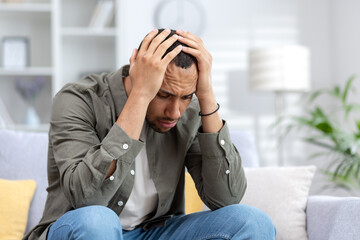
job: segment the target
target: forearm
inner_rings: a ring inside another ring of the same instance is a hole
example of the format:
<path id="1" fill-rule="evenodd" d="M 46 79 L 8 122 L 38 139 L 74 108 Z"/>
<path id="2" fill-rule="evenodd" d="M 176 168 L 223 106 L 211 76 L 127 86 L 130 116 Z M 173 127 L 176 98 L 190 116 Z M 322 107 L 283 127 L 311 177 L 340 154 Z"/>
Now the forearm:
<path id="1" fill-rule="evenodd" d="M 202 129 L 204 133 L 214 133 L 219 132 L 222 127 L 223 127 L 223 123 L 219 113 L 217 110 L 215 113 L 207 116 L 203 116 L 201 117 L 202 125 Z M 208 96 L 201 97 L 199 100 L 200 109 L 202 114 L 208 114 L 213 112 L 218 108 L 216 100 L 214 95 L 212 91 L 211 91 Z"/>
<path id="2" fill-rule="evenodd" d="M 120 126 L 127 134 L 130 138 L 135 139 L 139 139 L 144 122 L 149 101 L 145 98 L 139 93 L 132 91 L 125 105 L 123 110 L 117 119 L 116 124 Z M 115 172 L 116 168 L 116 160 L 113 160 L 111 164 L 107 173 L 106 178 L 108 178 Z"/>
<path id="3" fill-rule="evenodd" d="M 147 109 L 150 101 L 143 97 L 142 97 L 140 93 L 132 92 L 129 97 L 125 105 L 123 110 L 119 116 L 116 122 L 128 135 L 130 137 L 134 139 L 139 139 L 145 118 Z"/>

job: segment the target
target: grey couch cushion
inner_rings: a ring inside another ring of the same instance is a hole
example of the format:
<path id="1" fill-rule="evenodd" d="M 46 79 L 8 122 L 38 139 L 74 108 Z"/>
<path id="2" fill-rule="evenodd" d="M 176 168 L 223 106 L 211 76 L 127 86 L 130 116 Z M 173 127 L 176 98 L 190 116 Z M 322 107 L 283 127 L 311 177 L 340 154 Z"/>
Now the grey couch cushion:
<path id="1" fill-rule="evenodd" d="M 5 130 L 0 130 L 0 178 L 11 180 L 20 179 L 32 179 L 36 181 L 37 185 L 34 197 L 30 207 L 27 227 L 26 232 L 36 225 L 41 218 L 46 199 L 47 175 L 46 164 L 47 166 L 47 154 L 48 140 L 47 133 L 41 132 L 36 133 L 32 132 L 25 132 Z"/>
<path id="2" fill-rule="evenodd" d="M 242 162 L 244 167 L 259 167 L 259 158 L 255 139 L 254 134 L 249 131 L 239 130 L 232 130 L 231 132 L 230 130 L 231 139 L 233 143 L 236 147 L 242 159 Z"/>
<path id="3" fill-rule="evenodd" d="M 324 240 L 354 240 L 360 238 L 360 198 L 350 197 L 345 198 L 325 196 L 312 196 L 308 198 L 307 209 L 307 230 L 309 239 Z"/>

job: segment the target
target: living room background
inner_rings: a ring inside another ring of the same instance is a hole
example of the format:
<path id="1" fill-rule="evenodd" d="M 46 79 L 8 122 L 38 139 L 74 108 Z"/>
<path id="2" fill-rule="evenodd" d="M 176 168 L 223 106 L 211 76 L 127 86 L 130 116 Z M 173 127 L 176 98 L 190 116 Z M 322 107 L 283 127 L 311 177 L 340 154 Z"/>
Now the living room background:
<path id="1" fill-rule="evenodd" d="M 46 84 L 35 101 L 35 108 L 45 129 L 49 119 L 51 104 L 51 98 L 64 83 L 77 80 L 82 74 L 107 70 L 113 70 L 127 63 L 133 48 L 137 47 L 145 33 L 156 27 L 188 27 L 190 31 L 199 32 L 213 56 L 213 80 L 223 118 L 227 120 L 232 128 L 249 131 L 256 136 L 261 165 L 266 166 L 277 165 L 278 154 L 275 130 L 268 127 L 275 121 L 275 95 L 271 92 L 253 92 L 248 89 L 248 51 L 254 48 L 296 44 L 309 47 L 311 55 L 311 90 L 326 88 L 335 84 L 343 84 L 350 75 L 359 74 L 360 49 L 358 45 L 360 38 L 360 31 L 356 25 L 360 18 L 356 10 L 360 8 L 360 2 L 356 0 L 339 1 L 335 0 L 225 0 L 220 2 L 215 0 L 184 1 L 184 12 L 177 10 L 175 1 L 150 0 L 146 1 L 134 0 L 130 1 L 118 0 L 119 9 L 108 31 L 99 37 L 92 37 L 91 33 L 77 34 L 71 33 L 70 25 L 74 22 L 80 26 L 89 24 L 82 19 L 83 15 L 90 16 L 96 5 L 96 0 L 79 1 L 30 1 L 26 2 L 44 3 L 47 8 L 34 14 L 29 10 L 11 10 L 1 3 L 0 8 L 0 38 L 19 34 L 19 27 L 30 40 L 30 58 L 35 67 L 48 67 L 42 75 L 42 79 Z M 0 68 L 0 96 L 16 125 L 23 123 L 27 106 L 15 89 L 16 76 Z M 311 147 L 291 138 L 283 144 L 285 165 L 297 165 L 310 164 L 307 153 Z M 302 94 L 285 94 L 285 113 L 298 113 L 302 111 L 300 103 Z M 104 65 L 93 67 L 97 62 L 85 62 L 98 54 Z M 319 181 L 314 181 L 313 192 L 321 191 L 321 176 Z M 58 33 L 54 32 L 54 24 L 59 24 L 55 31 L 60 31 L 61 38 L 55 39 Z M 85 14 L 75 14 L 83 8 Z M 72 65 L 80 67 L 76 73 Z M 177 23 L 175 16 L 183 17 Z M 61 46 L 69 46 L 60 48 L 58 41 L 62 41 Z M 360 86 L 357 79 L 354 86 Z M 169 25 L 167 19 L 174 20 Z M 85 54 L 79 57 L 78 51 Z M 24 18 L 32 21 L 24 22 Z M 55 22 L 61 18 L 61 23 Z"/>

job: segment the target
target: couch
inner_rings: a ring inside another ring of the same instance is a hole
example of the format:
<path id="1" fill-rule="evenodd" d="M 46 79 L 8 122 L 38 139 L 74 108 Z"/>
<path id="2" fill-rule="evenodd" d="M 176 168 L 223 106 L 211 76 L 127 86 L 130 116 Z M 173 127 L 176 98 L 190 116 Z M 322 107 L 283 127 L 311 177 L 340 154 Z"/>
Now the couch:
<path id="1" fill-rule="evenodd" d="M 267 168 L 260 168 L 253 135 L 244 131 L 235 131 L 231 133 L 234 143 L 242 156 L 248 180 L 248 192 L 244 199 L 245 203 L 261 208 L 273 219 L 278 231 L 277 239 L 287 239 L 333 240 L 360 239 L 360 198 L 352 197 L 343 198 L 327 196 L 308 196 L 308 192 L 315 167 Z M 11 232 L 20 231 L 19 235 L 11 239 L 20 239 L 22 235 L 36 225 L 41 217 L 46 198 L 47 176 L 46 166 L 48 137 L 46 132 L 37 132 L 0 129 L 0 178 L 1 182 L 0 187 L 1 194 L 0 199 L 0 219 L 6 215 L 7 219 L 0 220 L 0 239 L 6 239 L 1 235 Z M 19 215 L 25 217 L 23 229 L 20 225 L 15 229 L 2 225 L 19 219 Z M 9 182 L 19 182 L 14 180 L 30 180 L 19 183 L 27 183 L 23 186 L 16 185 L 13 189 L 7 187 Z M 289 216 L 292 211 L 300 216 L 293 219 Z M 271 194 L 266 192 L 275 185 L 278 192 L 271 190 Z M 296 196 L 296 191 L 301 188 L 301 194 Z M 298 182 L 286 179 L 298 179 L 302 180 Z M 186 206 L 192 204 L 187 198 Z M 304 231 L 297 236 L 295 231 Z M 303 178 L 304 172 L 308 175 Z M 299 229 L 292 230 L 294 226 Z M 25 192 L 25 188 L 30 189 Z M 22 215 L 17 212 L 22 211 Z"/>

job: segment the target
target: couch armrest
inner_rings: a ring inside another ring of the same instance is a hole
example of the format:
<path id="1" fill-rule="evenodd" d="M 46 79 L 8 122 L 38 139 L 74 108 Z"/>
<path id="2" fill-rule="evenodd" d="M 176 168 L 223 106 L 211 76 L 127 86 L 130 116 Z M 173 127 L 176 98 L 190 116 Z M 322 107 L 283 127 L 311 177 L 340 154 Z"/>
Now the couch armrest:
<path id="1" fill-rule="evenodd" d="M 308 199 L 306 212 L 307 218 L 307 231 L 309 240 L 320 240 L 357 239 L 360 235 L 360 198 L 354 197 L 341 197 L 319 196 L 310 196 Z"/>

